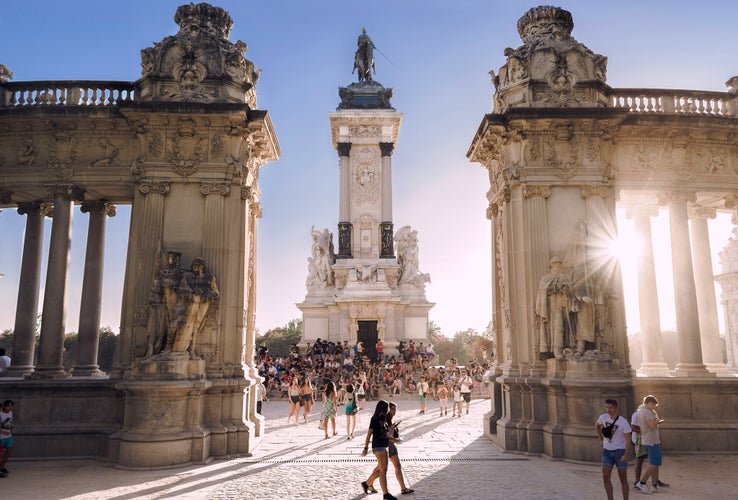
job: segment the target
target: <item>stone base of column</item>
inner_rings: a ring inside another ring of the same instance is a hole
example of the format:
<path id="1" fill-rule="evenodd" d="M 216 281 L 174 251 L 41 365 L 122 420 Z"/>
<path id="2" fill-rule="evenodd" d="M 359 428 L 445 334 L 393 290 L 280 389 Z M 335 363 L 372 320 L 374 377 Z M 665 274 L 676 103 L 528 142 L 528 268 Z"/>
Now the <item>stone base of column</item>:
<path id="1" fill-rule="evenodd" d="M 11 365 L 7 370 L 6 377 L 23 377 L 28 376 L 34 372 L 34 366 L 30 365 Z"/>
<path id="2" fill-rule="evenodd" d="M 715 374 L 708 371 L 706 367 L 703 363 L 677 363 L 674 373 L 677 377 L 706 378 L 715 377 Z"/>
<path id="3" fill-rule="evenodd" d="M 715 374 L 718 376 L 736 376 L 736 371 L 729 368 L 726 364 L 722 363 L 705 363 L 706 369 L 710 372 Z"/>
<path id="4" fill-rule="evenodd" d="M 49 368 L 41 367 L 37 366 L 34 372 L 29 375 L 28 378 L 33 379 L 62 379 L 69 378 L 70 374 L 62 368 L 58 367 Z"/>
<path id="5" fill-rule="evenodd" d="M 672 375 L 669 369 L 667 364 L 663 362 L 652 362 L 648 363 L 642 363 L 637 371 L 641 374 L 652 377 L 668 377 Z"/>
<path id="6" fill-rule="evenodd" d="M 73 367 L 71 372 L 71 376 L 76 377 L 107 377 L 106 373 L 100 370 L 98 364 L 92 365 L 82 365 Z"/>

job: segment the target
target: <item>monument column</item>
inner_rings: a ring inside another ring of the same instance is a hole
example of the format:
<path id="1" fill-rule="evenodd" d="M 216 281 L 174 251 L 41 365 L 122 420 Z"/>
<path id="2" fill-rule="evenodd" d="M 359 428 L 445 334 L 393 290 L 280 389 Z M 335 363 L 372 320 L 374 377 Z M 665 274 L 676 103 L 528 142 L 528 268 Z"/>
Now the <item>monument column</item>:
<path id="1" fill-rule="evenodd" d="M 121 310 L 121 331 L 116 352 L 115 368 L 111 371 L 110 378 L 122 377 L 133 359 L 137 333 L 145 328 L 142 324 L 142 319 L 145 315 L 155 267 L 159 265 L 152 257 L 156 255 L 163 228 L 164 201 L 170 190 L 170 183 L 166 181 L 143 179 L 139 184 L 131 215 L 131 225 L 123 296 Z M 143 337 L 140 343 L 145 346 Z M 142 335 L 147 334 L 144 329 Z"/>
<path id="2" fill-rule="evenodd" d="M 626 215 L 633 218 L 639 246 L 637 266 L 639 309 L 641 333 L 642 361 L 640 371 L 649 376 L 669 376 L 668 364 L 664 363 L 656 277 L 650 218 L 659 215 L 658 209 L 654 207 L 635 206 L 628 209 Z"/>
<path id="3" fill-rule="evenodd" d="M 72 200 L 74 186 L 69 183 L 44 187 L 45 196 L 53 196 L 54 209 L 44 298 L 38 356 L 38 363 L 32 377 L 37 378 L 64 378 L 68 376 L 63 366 L 63 346 L 65 334 L 65 323 L 71 236 L 71 222 L 73 209 Z"/>
<path id="4" fill-rule="evenodd" d="M 12 363 L 7 372 L 7 376 L 23 376 L 34 372 L 33 362 L 35 335 L 37 320 L 43 240 L 44 212 L 47 207 L 37 202 L 27 203 L 18 203 L 18 213 L 27 216 L 17 304 L 12 349 Z"/>
<path id="5" fill-rule="evenodd" d="M 722 342 L 719 331 L 717 307 L 715 292 L 709 235 L 707 219 L 716 217 L 716 209 L 707 207 L 694 207 L 689 210 L 691 222 L 692 249 L 694 257 L 694 267 L 695 281 L 703 361 L 709 370 L 713 372 L 726 372 L 726 366 L 723 362 L 722 349 Z"/>
<path id="6" fill-rule="evenodd" d="M 394 251 L 393 236 L 394 232 L 393 227 L 392 200 L 392 153 L 394 148 L 394 144 L 390 142 L 379 142 L 382 158 L 381 212 L 381 249 L 380 258 L 395 259 Z"/>
<path id="7" fill-rule="evenodd" d="M 674 288 L 678 341 L 678 361 L 676 366 L 675 375 L 683 377 L 705 377 L 711 375 L 703 364 L 699 328 L 699 317 L 690 244 L 687 210 L 687 201 L 695 202 L 695 196 L 694 192 L 678 191 L 673 191 L 661 194 L 661 203 L 667 205 L 669 210 Z"/>
<path id="8" fill-rule="evenodd" d="M 549 251 L 547 217 L 546 200 L 551 196 L 551 188 L 547 185 L 532 185 L 523 187 L 523 194 L 527 201 L 527 207 L 530 215 L 524 220 L 528 226 L 526 231 L 529 239 L 531 275 L 530 289 L 537 290 L 538 283 L 542 276 L 548 272 L 549 266 Z M 537 355 L 537 361 L 544 361 L 540 354 L 550 352 L 552 346 L 549 345 L 547 336 L 542 333 L 542 329 L 535 329 L 537 338 L 532 339 L 532 344 Z M 534 316 L 536 311 L 532 308 L 529 313 Z M 545 361 L 541 369 L 545 372 Z M 530 324 L 535 324 L 534 317 Z"/>
<path id="9" fill-rule="evenodd" d="M 103 277 L 105 233 L 105 216 L 115 216 L 115 207 L 103 200 L 98 201 L 83 201 L 81 205 L 81 212 L 90 214 L 89 219 L 85 266 L 84 270 L 79 321 L 77 362 L 72 370 L 72 376 L 100 376 L 105 374 L 99 368 L 97 360 L 98 355 L 99 333 L 101 310 Z"/>
<path id="10" fill-rule="evenodd" d="M 349 142 L 340 142 L 336 144 L 339 157 L 339 214 L 338 233 L 339 249 L 336 259 L 347 259 L 352 258 L 352 250 L 351 246 L 352 238 L 352 225 L 350 221 L 349 205 L 350 185 L 350 152 L 352 144 Z"/>

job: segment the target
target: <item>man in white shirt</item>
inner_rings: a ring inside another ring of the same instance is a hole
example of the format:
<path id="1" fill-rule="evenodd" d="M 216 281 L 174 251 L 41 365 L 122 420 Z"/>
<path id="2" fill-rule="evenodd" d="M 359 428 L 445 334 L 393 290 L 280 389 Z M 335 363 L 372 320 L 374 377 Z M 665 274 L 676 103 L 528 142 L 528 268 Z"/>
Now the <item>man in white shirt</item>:
<path id="1" fill-rule="evenodd" d="M 418 396 L 419 394 L 420 410 L 421 415 L 425 413 L 426 400 L 429 390 L 429 386 L 425 378 L 425 376 L 421 375 L 420 380 L 417 386 Z"/>
<path id="2" fill-rule="evenodd" d="M 617 401 L 613 399 L 606 399 L 605 404 L 606 412 L 598 418 L 595 428 L 603 447 L 601 461 L 603 481 L 608 500 L 613 500 L 613 488 L 611 480 L 612 467 L 617 467 L 622 490 L 623 500 L 629 500 L 629 490 L 627 476 L 627 462 L 631 444 L 631 428 L 627 420 L 619 414 Z"/>
<path id="3" fill-rule="evenodd" d="M 638 411 L 638 417 L 641 436 L 641 441 L 648 454 L 649 462 L 649 466 L 635 487 L 646 493 L 650 493 L 654 491 L 658 491 L 660 486 L 665 486 L 665 484 L 659 482 L 659 468 L 662 463 L 662 454 L 659 431 L 659 425 L 663 422 L 655 411 L 655 407 L 658 406 L 658 401 L 654 395 L 648 395 L 643 398 L 643 403 Z M 653 485 L 651 490 L 646 483 L 650 477 Z"/>
<path id="4" fill-rule="evenodd" d="M 467 371 L 464 370 L 461 377 L 459 381 L 460 391 L 466 405 L 466 414 L 470 413 L 469 412 L 473 383 L 473 379 L 469 376 Z"/>
<path id="5" fill-rule="evenodd" d="M 0 348 L 0 376 L 4 376 L 7 374 L 7 370 L 11 365 L 11 358 L 6 355 L 5 349 Z"/>

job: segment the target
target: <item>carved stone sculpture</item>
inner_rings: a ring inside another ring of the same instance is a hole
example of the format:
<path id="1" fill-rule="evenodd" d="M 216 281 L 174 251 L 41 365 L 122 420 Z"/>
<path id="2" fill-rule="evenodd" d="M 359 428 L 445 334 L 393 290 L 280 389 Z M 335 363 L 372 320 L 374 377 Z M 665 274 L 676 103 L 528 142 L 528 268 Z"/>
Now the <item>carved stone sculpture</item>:
<path id="1" fill-rule="evenodd" d="M 170 326 L 173 338 L 171 351 L 176 352 L 189 352 L 191 357 L 197 359 L 194 344 L 203 325 L 207 313 L 212 303 L 218 301 L 219 293 L 215 278 L 206 269 L 204 260 L 196 257 L 192 262 L 190 271 L 183 271 L 177 290 L 177 302 Z"/>
<path id="2" fill-rule="evenodd" d="M 166 350 L 171 350 L 173 338 L 170 326 L 174 318 L 175 308 L 177 304 L 177 290 L 180 282 L 182 271 L 180 267 L 181 252 L 168 250 L 165 262 L 160 265 L 153 283 L 149 301 L 151 307 L 148 326 L 149 336 L 146 354 L 147 358 L 161 353 Z"/>
<path id="3" fill-rule="evenodd" d="M 412 230 L 410 226 L 404 226 L 396 232 L 394 239 L 396 243 L 397 262 L 400 266 L 400 274 L 399 283 L 404 283 L 420 285 L 430 281 L 429 275 L 420 273 L 419 268 L 417 231 Z"/>
<path id="4" fill-rule="evenodd" d="M 332 235 L 327 228 L 322 231 L 318 231 L 313 228 L 311 230 L 312 241 L 311 252 L 311 256 L 308 260 L 309 273 L 306 282 L 308 288 L 317 286 L 324 287 L 330 286 L 334 283 L 332 267 L 335 261 L 334 249 L 332 239 Z"/>
<path id="5" fill-rule="evenodd" d="M 560 257 L 555 256 L 550 259 L 550 271 L 543 275 L 539 283 L 535 304 L 535 310 L 539 327 L 539 356 L 543 359 L 554 356 L 558 359 L 562 359 L 567 336 L 573 335 L 574 331 L 571 313 L 575 311 L 572 276 L 564 271 L 562 267 L 562 261 Z"/>

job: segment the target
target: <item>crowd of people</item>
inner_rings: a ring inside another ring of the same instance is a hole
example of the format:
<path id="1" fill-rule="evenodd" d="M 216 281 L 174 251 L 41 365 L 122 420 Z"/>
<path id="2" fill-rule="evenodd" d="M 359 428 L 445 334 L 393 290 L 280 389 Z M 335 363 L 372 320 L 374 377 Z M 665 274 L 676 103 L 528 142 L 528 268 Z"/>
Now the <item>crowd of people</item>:
<path id="1" fill-rule="evenodd" d="M 337 407 L 346 403 L 347 387 L 351 384 L 359 409 L 364 409 L 365 400 L 379 400 L 404 394 L 416 394 L 420 400 L 420 411 L 424 414 L 426 398 L 432 398 L 441 401 L 443 417 L 448 411 L 444 408 L 448 398 L 458 398 L 459 408 L 453 404 L 453 416 L 461 416 L 461 405 L 466 401 L 467 407 L 472 394 L 488 397 L 488 369 L 486 363 L 473 360 L 460 367 L 452 357 L 443 365 L 431 365 L 437 357 L 431 345 L 417 344 L 412 341 L 400 343 L 397 354 L 386 355 L 381 340 L 369 354 L 360 341 L 351 347 L 346 340 L 342 343 L 329 342 L 319 339 L 313 344 L 300 349 L 295 343 L 291 345 L 289 355 L 272 357 L 265 346 L 259 347 L 257 363 L 259 373 L 264 379 L 266 397 L 288 398 L 290 402 L 289 420 L 299 424 L 299 415 L 306 423 L 314 403 L 321 400 L 321 396 L 330 381 L 334 384 Z"/>

